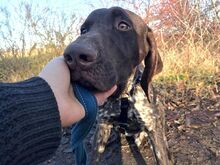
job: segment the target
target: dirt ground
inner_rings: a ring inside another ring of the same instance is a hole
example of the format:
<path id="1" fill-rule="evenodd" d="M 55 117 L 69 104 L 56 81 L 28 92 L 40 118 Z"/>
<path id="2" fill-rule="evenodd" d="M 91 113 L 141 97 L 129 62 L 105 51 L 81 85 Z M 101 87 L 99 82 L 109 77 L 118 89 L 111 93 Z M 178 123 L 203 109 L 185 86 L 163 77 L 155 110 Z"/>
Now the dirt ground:
<path id="1" fill-rule="evenodd" d="M 157 88 L 162 106 L 162 108 L 165 112 L 166 116 L 166 122 L 167 130 L 166 134 L 170 152 L 173 156 L 175 164 L 180 165 L 196 164 L 205 165 L 216 165 L 220 164 L 220 88 L 220 81 L 204 88 L 198 89 L 192 89 L 185 88 L 184 84 L 179 84 L 167 86 L 158 85 Z M 92 144 L 92 136 L 95 129 L 94 127 L 86 141 L 89 160 L 90 164 L 113 165 L 135 165 L 154 164 L 152 152 L 147 141 L 138 147 L 134 141 L 134 137 L 127 137 L 113 128 L 112 131 L 112 135 L 108 142 L 105 152 L 101 156 L 99 162 L 95 162 L 96 157 L 94 155 Z M 51 165 L 70 165 L 74 164 L 74 155 L 71 150 L 69 143 L 70 139 L 70 133 L 69 129 L 64 129 L 61 144 L 53 158 L 41 164 L 42 165 L 50 164 Z"/>

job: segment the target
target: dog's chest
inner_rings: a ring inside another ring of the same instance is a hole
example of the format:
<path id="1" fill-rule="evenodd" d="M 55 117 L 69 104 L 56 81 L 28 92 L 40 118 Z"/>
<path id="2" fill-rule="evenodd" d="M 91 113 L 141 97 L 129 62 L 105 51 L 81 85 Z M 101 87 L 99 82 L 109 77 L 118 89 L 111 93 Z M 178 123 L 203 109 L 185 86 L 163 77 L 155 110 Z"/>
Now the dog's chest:
<path id="1" fill-rule="evenodd" d="M 112 124 L 114 127 L 119 128 L 124 126 L 127 128 L 127 132 L 132 133 L 136 133 L 139 131 L 143 131 L 143 130 L 145 126 L 150 130 L 152 130 L 154 126 L 152 116 L 154 112 L 152 107 L 149 103 L 145 95 L 145 94 L 139 84 L 137 84 L 134 89 L 133 94 L 132 96 L 124 94 L 123 94 L 121 98 L 118 99 L 113 101 L 108 101 L 99 111 L 98 119 L 100 123 L 105 123 Z M 123 105 L 123 99 L 127 99 L 128 103 L 128 105 Z M 127 119 L 123 119 L 122 117 L 123 113 L 127 113 Z M 130 91 L 131 87 L 131 84 L 130 86 L 127 91 Z M 122 108 L 126 106 L 129 106 L 126 108 Z M 126 120 L 127 121 L 122 121 L 122 120 Z"/>
<path id="2" fill-rule="evenodd" d="M 123 136 L 127 141 L 132 151 L 133 150 L 131 146 L 136 146 L 136 149 L 140 151 L 146 151 L 145 156 L 153 159 L 149 162 L 153 161 L 152 164 L 158 164 L 158 162 L 165 162 L 165 164 L 169 164 L 171 158 L 168 158 L 168 147 L 166 142 L 164 120 L 164 114 L 162 110 L 158 110 L 158 106 L 153 100 L 153 105 L 149 103 L 147 98 L 139 83 L 138 82 L 133 89 L 132 84 L 125 93 L 118 100 L 108 101 L 101 109 L 100 107 L 96 128 L 94 139 L 94 148 L 98 156 L 97 162 L 99 161 L 104 153 L 105 150 L 110 150 L 111 147 L 114 152 L 115 150 L 113 141 L 114 142 L 120 141 L 116 147 L 123 143 L 123 146 L 127 146 L 123 142 Z M 151 86 L 152 96 L 156 101 L 156 94 Z M 129 139 L 133 139 L 131 144 Z M 144 150 L 140 149 L 144 146 Z M 146 154 L 150 152 L 150 155 Z M 129 92 L 133 90 L 133 92 Z"/>

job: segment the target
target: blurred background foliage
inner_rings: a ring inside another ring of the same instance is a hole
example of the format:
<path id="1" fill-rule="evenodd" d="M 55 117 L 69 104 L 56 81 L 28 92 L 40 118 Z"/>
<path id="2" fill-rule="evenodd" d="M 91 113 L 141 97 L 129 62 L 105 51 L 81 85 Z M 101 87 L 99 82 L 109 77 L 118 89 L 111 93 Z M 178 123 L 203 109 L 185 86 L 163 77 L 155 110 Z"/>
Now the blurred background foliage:
<path id="1" fill-rule="evenodd" d="M 112 0 L 106 1 L 102 0 L 86 1 L 80 1 L 80 8 L 68 1 L 68 12 L 66 12 L 67 8 L 57 8 L 49 4 L 45 6 L 40 5 L 41 1 L 15 1 L 4 1 L 8 4 L 0 7 L 0 81 L 7 82 L 18 81 L 38 74 L 41 68 L 52 58 L 62 54 L 65 47 L 79 35 L 79 31 L 80 25 L 84 20 L 90 11 L 102 7 L 120 6 L 131 10 L 140 15 L 153 30 L 157 41 L 158 47 L 164 63 L 164 67 L 163 72 L 156 77 L 156 82 L 164 84 L 175 83 L 188 87 L 205 87 L 210 84 L 216 84 L 220 82 L 220 1 L 218 0 L 119 0 Z"/>

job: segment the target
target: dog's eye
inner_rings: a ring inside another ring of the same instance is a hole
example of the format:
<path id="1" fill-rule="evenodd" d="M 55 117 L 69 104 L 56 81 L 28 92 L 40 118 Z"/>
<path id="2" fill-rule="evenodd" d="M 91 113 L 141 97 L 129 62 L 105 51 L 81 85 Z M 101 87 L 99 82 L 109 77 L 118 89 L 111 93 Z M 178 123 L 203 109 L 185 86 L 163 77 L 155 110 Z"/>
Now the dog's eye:
<path id="1" fill-rule="evenodd" d="M 122 21 L 120 22 L 119 22 L 118 26 L 118 30 L 123 31 L 127 31 L 131 29 L 130 25 L 126 22 Z"/>
<path id="2" fill-rule="evenodd" d="M 87 33 L 89 31 L 84 27 L 83 28 L 82 27 L 80 31 L 81 35 Z"/>

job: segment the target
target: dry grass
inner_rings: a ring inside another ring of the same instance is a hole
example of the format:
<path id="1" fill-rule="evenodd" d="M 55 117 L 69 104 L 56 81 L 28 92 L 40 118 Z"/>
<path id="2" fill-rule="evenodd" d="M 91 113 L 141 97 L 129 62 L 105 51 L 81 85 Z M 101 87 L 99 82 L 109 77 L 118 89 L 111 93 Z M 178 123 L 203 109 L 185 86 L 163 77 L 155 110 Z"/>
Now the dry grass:
<path id="1" fill-rule="evenodd" d="M 156 77 L 156 82 L 164 84 L 174 83 L 181 84 L 188 87 L 204 87 L 210 84 L 214 84 L 220 81 L 220 28 L 218 23 L 210 21 L 204 23 L 203 26 L 198 26 L 198 20 L 206 20 L 206 17 L 201 17 L 201 15 L 196 15 L 193 24 L 181 25 L 180 29 L 186 29 L 184 32 L 180 33 L 164 34 L 156 35 L 158 46 L 164 65 L 163 72 Z M 9 38 L 4 38 L 5 43 L 9 43 L 10 47 L 5 47 L 4 50 L 0 47 L 0 81 L 18 81 L 38 74 L 40 70 L 52 57 L 61 55 L 66 45 L 76 36 L 81 20 L 76 20 L 74 13 L 69 22 L 64 19 L 62 19 L 60 27 L 66 27 L 66 29 L 59 28 L 57 29 L 53 26 L 56 22 L 51 22 L 46 20 L 54 20 L 49 9 L 46 16 L 40 21 L 35 20 L 35 18 L 24 17 L 25 22 L 30 23 L 28 32 L 32 32 L 35 37 L 40 39 L 40 43 L 33 43 L 29 49 L 24 47 L 30 41 L 26 38 L 22 38 L 23 48 L 18 48 L 13 40 L 13 35 Z M 31 16 L 35 13 L 29 4 L 25 4 L 22 9 Z M 183 22 L 181 18 L 173 16 L 178 21 Z M 39 11 L 37 17 L 41 18 L 42 16 Z M 10 26 L 9 26 L 7 31 L 11 31 Z M 0 30 L 1 34 L 5 33 Z M 162 14 L 159 18 L 163 18 Z M 4 11 L 7 15 L 7 11 Z M 152 29 L 156 29 L 153 26 Z"/>
<path id="2" fill-rule="evenodd" d="M 182 83 L 186 86 L 191 87 L 205 86 L 211 83 L 220 82 L 220 62 L 219 53 L 215 50 L 205 47 L 198 43 L 194 44 L 190 43 L 184 45 L 179 48 L 176 46 L 168 47 L 168 44 L 164 43 L 161 45 L 159 45 L 160 53 L 163 60 L 164 65 L 163 72 L 158 75 L 155 80 L 160 83 Z M 40 70 L 49 60 L 55 56 L 57 56 L 56 53 L 51 50 L 51 54 L 43 55 L 39 54 L 37 55 L 25 57 L 17 57 L 5 56 L 0 59 L 0 81 L 9 81 L 11 82 L 21 80 L 38 74 Z"/>
<path id="3" fill-rule="evenodd" d="M 185 36 L 183 40 L 176 39 L 173 35 L 164 43 L 164 39 L 160 39 L 159 45 L 160 53 L 163 59 L 164 67 L 162 73 L 158 75 L 156 80 L 159 80 L 165 83 L 182 83 L 189 87 L 196 87 L 208 85 L 212 83 L 220 82 L 220 46 L 219 48 L 220 42 L 220 34 L 216 33 L 214 37 L 210 35 L 213 39 L 212 39 L 207 42 L 200 40 L 195 42 L 195 38 Z"/>
<path id="4" fill-rule="evenodd" d="M 211 41 L 204 46 L 201 42 L 194 43 L 188 38 L 187 43 L 171 44 L 167 42 L 159 42 L 159 49 L 164 65 L 163 72 L 157 76 L 156 81 L 160 81 L 164 83 L 175 83 L 182 82 L 186 85 L 195 87 L 202 84 L 208 84 L 214 81 L 219 81 L 220 65 L 219 50 L 213 48 L 216 46 L 211 43 L 214 41 Z M 26 78 L 37 74 L 40 70 L 52 57 L 57 56 L 56 50 L 50 49 L 50 53 L 46 55 L 40 54 L 40 52 L 36 55 L 24 57 L 21 56 L 15 57 L 7 55 L 0 57 L 0 81 L 14 81 L 21 80 Z M 174 39 L 173 43 L 178 43 Z"/>
<path id="5" fill-rule="evenodd" d="M 54 55 L 48 54 L 46 55 L 40 55 L 24 57 L 15 57 L 9 56 L 0 58 L 0 82 L 13 82 L 23 80 L 33 76 L 36 76 L 47 62 L 54 57 Z"/>
<path id="6" fill-rule="evenodd" d="M 217 53 L 216 55 L 210 54 L 213 53 L 206 49 L 202 48 L 202 46 L 196 46 L 187 45 L 181 49 L 186 49 L 183 51 L 179 51 L 174 48 L 166 49 L 161 49 L 160 51 L 163 59 L 164 65 L 164 69 L 162 73 L 164 77 L 176 77 L 175 80 L 181 80 L 183 79 L 188 80 L 192 78 L 201 77 L 209 75 L 211 76 L 217 74 L 219 71 L 219 64 L 220 60 L 217 57 Z"/>

